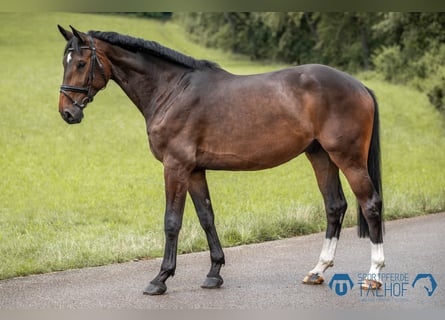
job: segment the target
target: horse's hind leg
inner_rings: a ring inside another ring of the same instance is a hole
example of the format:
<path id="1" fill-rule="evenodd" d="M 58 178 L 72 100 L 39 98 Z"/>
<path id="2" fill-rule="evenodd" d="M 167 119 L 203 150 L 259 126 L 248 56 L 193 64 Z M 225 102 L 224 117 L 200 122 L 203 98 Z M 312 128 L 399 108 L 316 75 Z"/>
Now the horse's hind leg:
<path id="1" fill-rule="evenodd" d="M 315 267 L 310 271 L 303 281 L 306 284 L 320 284 L 324 282 L 323 274 L 327 268 L 333 265 L 334 257 L 337 243 L 340 233 L 343 219 L 347 206 L 339 177 L 339 169 L 331 160 L 328 155 L 321 147 L 318 143 L 314 143 L 311 148 L 307 150 L 306 154 L 314 169 L 316 176 L 319 188 L 323 196 L 327 218 L 327 226 L 326 235 L 320 255 L 319 260 Z"/>
<path id="2" fill-rule="evenodd" d="M 369 235 L 371 242 L 371 266 L 367 277 L 362 285 L 362 288 L 369 289 L 376 289 L 381 286 L 381 282 L 379 276 L 384 265 L 383 239 L 382 216 L 382 200 L 375 188 L 369 175 L 365 160 L 357 160 L 361 157 L 345 157 L 350 160 L 345 162 L 331 154 L 332 158 L 337 164 L 345 175 L 358 201 L 363 213 L 365 219 L 369 228 Z"/>
<path id="3" fill-rule="evenodd" d="M 210 251 L 211 263 L 211 268 L 202 286 L 200 287 L 209 289 L 218 288 L 223 284 L 223 280 L 220 274 L 221 267 L 225 262 L 224 254 L 218 237 L 214 222 L 214 215 L 212 207 L 207 183 L 205 175 L 205 171 L 196 171 L 191 174 L 188 191 L 193 201 L 200 223 L 206 234 L 207 239 Z"/>

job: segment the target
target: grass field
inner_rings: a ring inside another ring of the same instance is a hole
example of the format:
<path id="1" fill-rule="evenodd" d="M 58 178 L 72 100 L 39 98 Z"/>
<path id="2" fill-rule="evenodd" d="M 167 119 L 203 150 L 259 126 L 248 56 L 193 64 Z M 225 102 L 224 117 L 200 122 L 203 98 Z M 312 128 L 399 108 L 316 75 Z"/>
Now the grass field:
<path id="1" fill-rule="evenodd" d="M 196 57 L 215 61 L 231 72 L 242 74 L 263 72 L 284 66 L 261 63 L 252 63 L 245 58 L 192 44 L 177 25 L 121 16 L 56 13 L 14 14 L 0 14 L 0 51 L 2 56 L 0 76 L 0 279 L 23 275 L 130 260 L 136 258 L 161 256 L 163 247 L 163 221 L 164 199 L 162 165 L 149 153 L 144 120 L 137 110 L 113 82 L 99 94 L 86 111 L 85 118 L 81 125 L 69 126 L 61 119 L 57 109 L 62 73 L 62 54 L 65 44 L 57 29 L 57 24 L 72 25 L 81 30 L 115 31 L 157 41 L 167 46 Z M 445 131 L 438 113 L 429 105 L 425 96 L 408 88 L 370 79 L 363 81 L 376 92 L 381 109 L 384 189 L 386 218 L 390 219 L 445 210 Z M 215 210 L 217 227 L 224 246 L 268 240 L 324 230 L 325 222 L 322 201 L 309 163 L 303 156 L 277 168 L 259 172 L 208 172 L 208 178 Z M 207 249 L 206 242 L 190 201 L 188 201 L 180 241 L 180 253 Z M 342 182 L 350 205 L 344 225 L 355 224 L 355 201 L 346 182 Z"/>

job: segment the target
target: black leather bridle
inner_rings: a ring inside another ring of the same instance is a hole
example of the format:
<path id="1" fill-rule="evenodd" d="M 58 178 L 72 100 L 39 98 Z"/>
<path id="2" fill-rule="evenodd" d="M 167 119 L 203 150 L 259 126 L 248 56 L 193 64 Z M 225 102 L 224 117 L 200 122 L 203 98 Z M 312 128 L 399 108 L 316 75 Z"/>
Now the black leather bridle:
<path id="1" fill-rule="evenodd" d="M 100 89 L 104 89 L 107 83 L 107 78 L 102 64 L 97 56 L 96 51 L 94 44 L 93 38 L 90 37 L 90 46 L 81 46 L 80 49 L 86 49 L 91 50 L 91 60 L 89 73 L 87 87 L 81 87 L 62 84 L 60 88 L 60 93 L 61 93 L 70 100 L 72 104 L 82 110 L 85 108 L 88 103 L 93 101 L 94 95 L 92 86 L 94 79 L 95 68 L 96 63 L 104 80 L 105 85 Z M 68 92 L 73 92 L 84 93 L 85 97 L 81 101 L 80 103 L 70 96 Z M 71 48 L 66 51 L 75 51 Z"/>

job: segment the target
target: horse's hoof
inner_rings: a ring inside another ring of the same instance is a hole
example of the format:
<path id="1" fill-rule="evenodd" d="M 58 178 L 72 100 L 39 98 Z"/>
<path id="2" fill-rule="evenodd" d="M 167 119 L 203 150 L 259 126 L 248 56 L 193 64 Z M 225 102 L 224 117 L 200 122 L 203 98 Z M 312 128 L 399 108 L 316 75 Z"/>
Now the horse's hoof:
<path id="1" fill-rule="evenodd" d="M 364 279 L 364 282 L 361 283 L 361 286 L 362 290 L 378 290 L 382 285 L 382 283 L 378 281 L 374 280 Z"/>
<path id="2" fill-rule="evenodd" d="M 166 285 L 163 282 L 154 280 L 150 282 L 150 283 L 145 289 L 143 293 L 145 295 L 161 295 L 165 293 L 167 289 Z"/>
<path id="3" fill-rule="evenodd" d="M 304 284 L 315 285 L 323 284 L 324 280 L 323 276 L 318 273 L 309 273 L 303 280 L 303 282 Z"/>
<path id="4" fill-rule="evenodd" d="M 201 288 L 209 289 L 213 289 L 221 287 L 222 283 L 223 285 L 223 280 L 221 276 L 217 275 L 218 276 L 210 277 L 206 277 L 205 281 L 204 282 L 201 286 Z"/>

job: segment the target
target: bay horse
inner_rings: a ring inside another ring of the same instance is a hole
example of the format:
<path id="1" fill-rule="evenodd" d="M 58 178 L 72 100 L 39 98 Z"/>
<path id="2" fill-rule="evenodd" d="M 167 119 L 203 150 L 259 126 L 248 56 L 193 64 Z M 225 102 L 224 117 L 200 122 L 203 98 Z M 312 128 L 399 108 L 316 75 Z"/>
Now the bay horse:
<path id="1" fill-rule="evenodd" d="M 206 170 L 260 170 L 278 166 L 304 153 L 312 164 L 324 202 L 327 219 L 327 229 L 318 262 L 302 281 L 307 284 L 320 284 L 324 282 L 324 272 L 332 265 L 347 205 L 339 177 L 339 169 L 343 172 L 358 201 L 358 213 L 359 237 L 370 237 L 371 249 L 371 267 L 362 287 L 373 290 L 381 286 L 379 275 L 384 263 L 382 224 L 382 193 L 380 167 L 380 149 L 378 105 L 373 92 L 350 75 L 327 66 L 315 64 L 303 65 L 263 74 L 242 76 L 229 73 L 212 62 L 192 58 L 154 42 L 113 32 L 91 31 L 84 33 L 72 28 L 70 32 L 59 25 L 59 30 L 67 42 L 63 59 L 64 72 L 59 101 L 59 113 L 68 124 L 80 123 L 84 115 L 84 110 L 99 90 L 104 89 L 109 80 L 114 80 L 136 106 L 145 118 L 150 149 L 156 159 L 163 163 L 166 201 L 164 225 L 165 249 L 160 271 L 142 293 L 150 295 L 160 295 L 166 292 L 166 280 L 175 274 L 178 237 L 181 227 L 187 191 L 191 197 L 209 245 L 211 265 L 202 288 L 218 288 L 224 283 L 219 271 L 226 261 L 214 223 L 214 215 L 206 178 Z"/>

